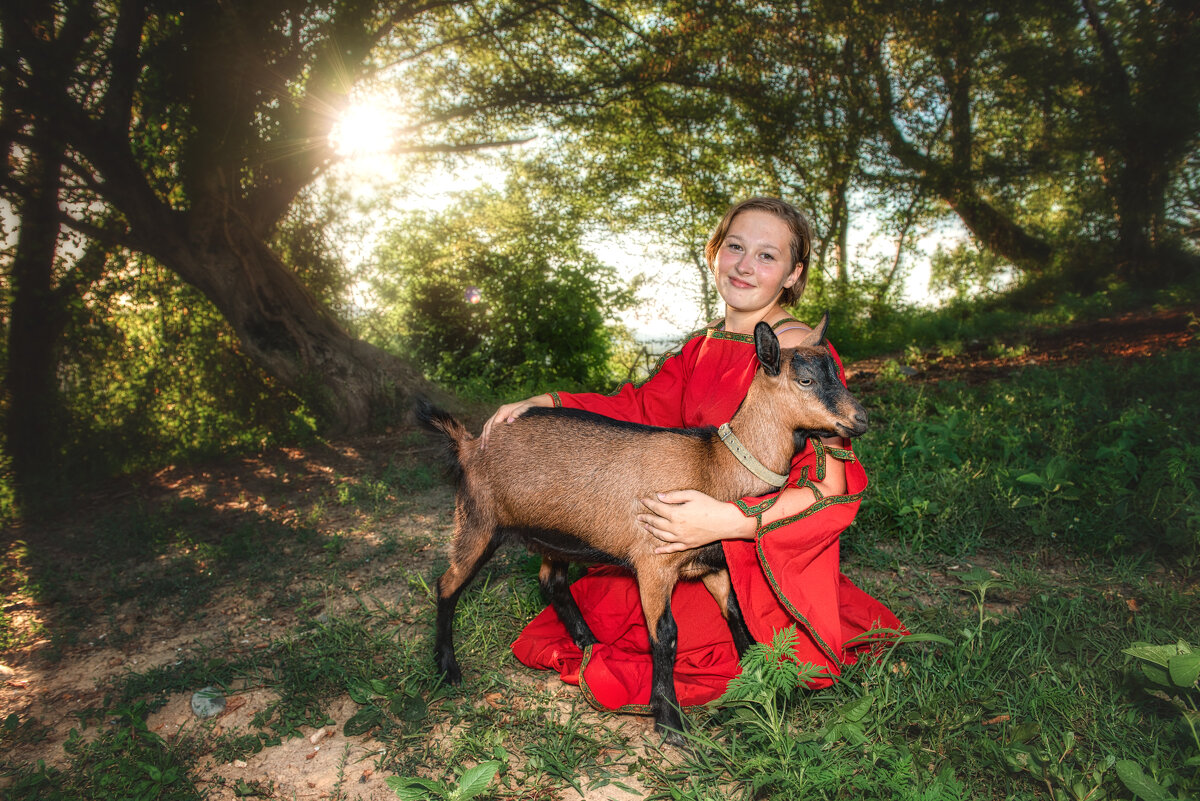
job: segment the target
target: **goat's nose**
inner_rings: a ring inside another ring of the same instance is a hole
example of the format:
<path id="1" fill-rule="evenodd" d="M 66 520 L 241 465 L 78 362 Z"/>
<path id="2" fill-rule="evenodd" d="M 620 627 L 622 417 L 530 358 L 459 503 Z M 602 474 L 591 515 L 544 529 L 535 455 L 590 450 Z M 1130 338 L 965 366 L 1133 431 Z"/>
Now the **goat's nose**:
<path id="1" fill-rule="evenodd" d="M 865 411 L 855 411 L 852 419 L 856 428 L 862 430 L 866 430 L 868 426 L 868 417 Z"/>

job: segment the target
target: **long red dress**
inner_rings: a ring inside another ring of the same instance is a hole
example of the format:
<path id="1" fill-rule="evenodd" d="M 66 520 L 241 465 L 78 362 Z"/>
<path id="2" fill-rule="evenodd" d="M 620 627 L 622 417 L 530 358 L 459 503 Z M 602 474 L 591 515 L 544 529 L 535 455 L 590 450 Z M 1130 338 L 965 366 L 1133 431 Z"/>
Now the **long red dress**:
<path id="1" fill-rule="evenodd" d="M 768 643 L 777 631 L 795 625 L 800 635 L 795 660 L 824 667 L 824 676 L 813 685 L 827 684 L 858 656 L 846 643 L 874 629 L 882 636 L 902 630 L 899 620 L 883 605 L 850 582 L 839 570 L 839 537 L 855 517 L 868 478 L 851 451 L 823 447 L 815 438 L 794 458 L 789 475 L 790 486 L 824 478 L 825 459 L 840 458 L 845 462 L 848 495 L 826 497 L 800 514 L 759 528 L 754 540 L 725 540 L 723 544 L 735 592 L 754 640 Z M 531 667 L 558 671 L 565 682 L 579 685 L 590 703 L 598 707 L 629 712 L 648 712 L 652 668 L 647 631 L 635 581 L 623 567 L 593 567 L 570 589 L 598 642 L 581 653 L 550 606 L 535 618 L 511 645 L 516 658 Z M 553 393 L 558 403 L 629 421 L 667 427 L 716 426 L 730 420 L 745 395 L 758 365 L 752 337 L 711 328 L 692 337 L 677 355 L 667 354 L 654 375 L 638 388 L 627 384 L 616 395 Z M 718 699 L 741 669 L 729 630 L 711 596 L 700 581 L 680 581 L 672 595 L 671 608 L 679 627 L 675 680 L 679 703 L 686 707 Z M 773 504 L 778 493 L 737 502 L 746 515 L 757 515 Z"/>

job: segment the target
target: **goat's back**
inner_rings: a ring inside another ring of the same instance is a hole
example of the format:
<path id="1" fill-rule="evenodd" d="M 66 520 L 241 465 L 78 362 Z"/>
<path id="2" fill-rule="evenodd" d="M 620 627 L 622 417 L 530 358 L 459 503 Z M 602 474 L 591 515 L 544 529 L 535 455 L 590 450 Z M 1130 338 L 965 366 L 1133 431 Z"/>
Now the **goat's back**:
<path id="1" fill-rule="evenodd" d="M 633 541 L 646 540 L 637 529 L 634 516 L 643 510 L 640 500 L 657 492 L 688 488 L 711 493 L 717 489 L 712 478 L 716 440 L 715 428 L 669 429 L 622 422 L 591 413 L 569 409 L 531 409 L 511 423 L 495 426 L 484 451 L 460 424 L 440 422 L 435 427 L 454 439 L 462 472 L 460 490 L 472 496 L 474 508 L 487 507 L 495 525 L 511 529 L 553 530 L 590 538 L 600 538 L 616 550 L 637 550 Z"/>

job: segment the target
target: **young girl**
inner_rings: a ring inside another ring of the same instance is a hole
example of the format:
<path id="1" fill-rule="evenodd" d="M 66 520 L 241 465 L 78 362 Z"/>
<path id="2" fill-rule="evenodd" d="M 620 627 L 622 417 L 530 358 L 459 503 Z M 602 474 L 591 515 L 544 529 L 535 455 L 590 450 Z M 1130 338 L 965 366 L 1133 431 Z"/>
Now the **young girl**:
<path id="1" fill-rule="evenodd" d="M 794 659 L 820 667 L 824 673 L 812 686 L 826 684 L 856 657 L 856 647 L 846 644 L 871 630 L 898 632 L 901 624 L 887 608 L 851 583 L 839 570 L 839 536 L 854 519 L 867 479 L 847 440 L 811 439 L 793 459 L 788 484 L 778 493 L 725 504 L 695 490 L 682 489 L 643 499 L 639 522 L 665 553 L 722 541 L 733 585 L 751 633 L 758 642 L 769 641 L 777 631 L 795 626 L 800 636 Z M 725 307 L 726 317 L 692 336 L 679 351 L 666 353 L 653 376 L 641 386 L 625 385 L 616 395 L 550 393 L 501 407 L 483 427 L 483 447 L 495 426 L 509 423 L 532 406 L 560 406 L 584 409 L 618 419 L 665 427 L 717 426 L 728 421 L 742 401 L 757 367 L 752 331 L 760 320 L 772 324 L 784 348 L 796 346 L 809 327 L 789 317 L 783 307 L 796 302 L 806 285 L 811 233 L 806 218 L 788 202 L 759 196 L 742 202 L 728 210 L 707 244 L 706 257 Z M 534 619 L 512 645 L 515 656 L 530 667 L 558 670 L 564 681 L 579 685 L 592 704 L 613 710 L 648 713 L 651 672 L 649 641 L 634 578 L 621 567 L 593 567 L 571 590 L 598 642 L 581 653 L 551 607 Z M 679 582 L 670 602 L 679 629 L 675 679 L 679 702 L 685 707 L 706 703 L 721 696 L 740 667 L 731 636 L 715 602 L 700 582 Z"/>

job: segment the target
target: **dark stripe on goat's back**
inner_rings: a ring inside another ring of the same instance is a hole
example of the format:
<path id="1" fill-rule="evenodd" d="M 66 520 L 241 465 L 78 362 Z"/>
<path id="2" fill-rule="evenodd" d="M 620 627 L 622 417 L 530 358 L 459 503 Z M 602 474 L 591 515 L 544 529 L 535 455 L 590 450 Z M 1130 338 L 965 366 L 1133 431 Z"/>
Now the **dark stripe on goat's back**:
<path id="1" fill-rule="evenodd" d="M 710 426 L 683 428 L 672 428 L 655 426 L 620 420 L 580 409 L 535 407 L 524 413 L 523 417 L 530 418 L 542 417 L 582 421 L 619 431 L 648 433 L 669 432 L 703 440 L 712 439 L 716 433 L 716 427 Z"/>

